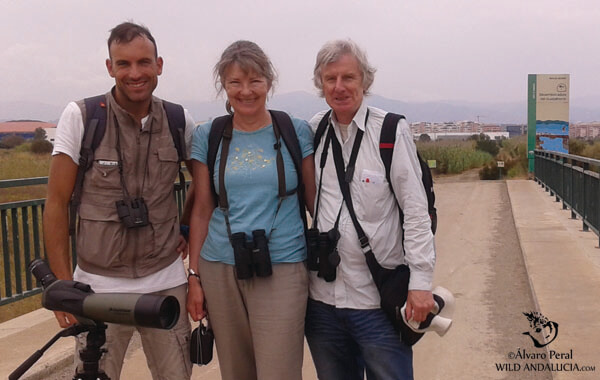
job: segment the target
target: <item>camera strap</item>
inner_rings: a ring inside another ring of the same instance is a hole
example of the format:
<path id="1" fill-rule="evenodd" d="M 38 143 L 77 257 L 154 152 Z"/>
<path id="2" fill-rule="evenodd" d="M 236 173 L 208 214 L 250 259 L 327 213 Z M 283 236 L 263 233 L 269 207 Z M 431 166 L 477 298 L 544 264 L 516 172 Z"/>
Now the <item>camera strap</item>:
<path id="1" fill-rule="evenodd" d="M 229 216 L 229 206 L 225 184 L 225 174 L 229 149 L 233 134 L 233 117 L 229 117 L 227 121 L 223 132 L 222 139 L 220 160 L 219 167 L 219 195 L 218 204 L 224 215 L 228 235 L 230 239 L 232 234 Z M 277 215 L 280 209 L 282 202 L 289 196 L 297 192 L 297 188 L 286 192 L 285 171 L 281 148 L 281 134 L 275 117 L 271 114 L 272 125 L 276 141 L 274 145 L 276 152 L 276 164 L 278 180 L 278 202 L 269 233 L 269 238 L 273 229 Z"/>
<path id="2" fill-rule="evenodd" d="M 327 155 L 331 139 L 331 136 L 328 132 L 325 137 L 325 142 L 321 153 L 320 164 L 321 173 L 320 174 L 319 184 L 317 192 L 315 215 L 312 221 L 312 229 L 318 229 L 318 214 L 320 202 L 320 197 L 322 186 L 323 173 L 324 169 L 327 159 Z M 337 218 L 333 228 L 336 231 L 338 231 L 339 222 L 341 214 L 341 211 L 343 207 L 343 203 L 342 203 L 338 212 Z M 329 121 L 328 128 L 332 125 Z"/>
<path id="3" fill-rule="evenodd" d="M 129 200 L 131 199 L 130 195 L 126 186 L 125 179 L 123 173 L 123 163 L 122 152 L 120 144 L 120 137 L 121 133 L 119 124 L 117 118 L 115 114 L 113 114 L 113 118 L 115 126 L 116 132 L 116 148 L 118 155 L 118 166 L 119 174 L 124 196 L 124 199 Z M 139 194 L 136 194 L 136 198 L 142 197 L 143 191 L 145 185 L 145 181 L 147 176 L 148 162 L 152 137 L 152 123 L 150 123 L 149 138 L 148 142 L 142 182 L 141 187 L 139 190 Z"/>
<path id="4" fill-rule="evenodd" d="M 331 127 L 328 132 L 331 136 L 332 151 L 339 185 L 345 202 L 352 221 L 355 227 L 363 253 L 367 254 L 371 249 L 367 237 L 356 216 L 351 197 L 350 186 L 354 173 L 356 160 L 364 132 L 358 128 L 348 165 L 344 169 L 344 165 L 341 146 L 334 133 Z M 368 116 L 368 112 L 365 121 L 365 127 Z"/>
<path id="5" fill-rule="evenodd" d="M 341 146 L 335 135 L 335 132 L 330 119 L 329 120 L 323 148 L 320 159 L 320 167 L 321 171 L 320 176 L 315 213 L 313 220 L 313 228 L 317 228 L 317 222 L 324 168 L 326 164 L 329 147 L 331 141 L 334 161 L 341 191 L 348 208 L 351 218 L 359 236 L 361 243 L 361 247 L 364 251 L 363 242 L 365 240 L 368 247 L 368 240 L 356 217 L 350 195 L 349 183 L 351 182 L 354 174 L 356 160 L 364 132 L 358 127 L 347 168 L 344 164 Z M 342 202 L 333 228 L 337 231 L 341 214 L 341 210 L 344 202 Z M 369 115 L 369 111 L 367 108 L 364 124 L 366 128 Z M 347 199 L 350 200 L 349 205 Z"/>
<path id="6" fill-rule="evenodd" d="M 321 154 L 320 161 L 320 170 L 319 187 L 318 185 L 316 204 L 314 217 L 312 221 L 312 228 L 314 229 L 318 228 L 317 225 L 318 216 L 320 201 L 320 196 L 322 187 L 323 173 L 327 158 L 327 155 L 331 139 L 329 134 L 326 134 L 325 141 Z M 329 120 L 327 128 L 330 128 L 331 124 Z M 339 212 L 338 214 L 338 221 L 339 219 Z"/>

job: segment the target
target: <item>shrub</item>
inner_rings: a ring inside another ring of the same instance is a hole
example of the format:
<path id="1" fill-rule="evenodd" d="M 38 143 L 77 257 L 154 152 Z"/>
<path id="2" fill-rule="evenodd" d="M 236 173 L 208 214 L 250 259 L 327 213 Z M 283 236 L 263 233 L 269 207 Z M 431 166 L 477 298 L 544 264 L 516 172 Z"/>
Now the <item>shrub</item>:
<path id="1" fill-rule="evenodd" d="M 46 140 L 35 140 L 31 143 L 30 150 L 31 152 L 37 154 L 46 154 L 51 153 L 53 149 L 53 144 Z"/>
<path id="2" fill-rule="evenodd" d="M 479 176 L 481 180 L 494 180 L 499 179 L 499 171 L 495 160 L 494 162 L 489 163 L 485 166 L 479 171 Z"/>
<path id="3" fill-rule="evenodd" d="M 8 135 L 10 136 L 5 136 L 0 142 L 1 146 L 5 148 L 10 149 L 14 148 L 19 145 L 23 144 L 25 142 L 25 138 L 21 136 L 15 135 Z"/>
<path id="4" fill-rule="evenodd" d="M 500 150 L 496 158 L 505 162 L 505 167 L 503 171 L 508 177 L 512 178 L 525 176 L 528 172 L 527 143 L 526 137 L 523 136 L 510 139 L 506 139 L 502 140 Z"/>
<path id="5" fill-rule="evenodd" d="M 583 153 L 585 149 L 588 145 L 585 140 L 580 139 L 576 138 L 569 138 L 569 153 L 575 155 L 583 155 Z"/>
<path id="6" fill-rule="evenodd" d="M 476 142 L 476 149 L 482 151 L 486 152 L 493 156 L 497 155 L 500 149 L 498 145 L 495 140 L 490 140 L 489 137 L 486 139 L 481 139 Z"/>
<path id="7" fill-rule="evenodd" d="M 47 134 L 45 130 L 43 128 L 39 127 L 35 129 L 33 139 L 36 140 L 46 140 L 47 136 Z"/>

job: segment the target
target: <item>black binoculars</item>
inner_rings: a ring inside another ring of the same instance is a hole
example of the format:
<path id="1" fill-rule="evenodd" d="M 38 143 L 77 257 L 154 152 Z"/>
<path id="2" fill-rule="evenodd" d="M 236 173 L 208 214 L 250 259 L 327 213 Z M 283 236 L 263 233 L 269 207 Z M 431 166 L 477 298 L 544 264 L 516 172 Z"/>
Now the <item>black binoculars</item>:
<path id="1" fill-rule="evenodd" d="M 148 209 L 143 198 L 136 198 L 134 199 L 126 199 L 115 202 L 119 218 L 121 219 L 126 228 L 136 228 L 146 226 L 149 224 Z"/>
<path id="2" fill-rule="evenodd" d="M 235 261 L 236 273 L 238 279 L 249 279 L 255 274 L 259 277 L 269 277 L 272 273 L 272 268 L 267 238 L 264 229 L 260 229 L 252 231 L 252 240 L 247 240 L 245 232 L 239 232 L 231 234 L 231 243 L 233 248 Z"/>
<path id="3" fill-rule="evenodd" d="M 340 257 L 337 249 L 337 245 L 340 235 L 338 229 L 332 229 L 327 232 L 321 232 L 316 228 L 310 228 L 307 232 L 308 266 L 309 270 L 314 271 L 318 271 L 318 277 L 322 277 L 327 282 L 333 282 L 336 278 L 336 269 L 340 262 Z"/>

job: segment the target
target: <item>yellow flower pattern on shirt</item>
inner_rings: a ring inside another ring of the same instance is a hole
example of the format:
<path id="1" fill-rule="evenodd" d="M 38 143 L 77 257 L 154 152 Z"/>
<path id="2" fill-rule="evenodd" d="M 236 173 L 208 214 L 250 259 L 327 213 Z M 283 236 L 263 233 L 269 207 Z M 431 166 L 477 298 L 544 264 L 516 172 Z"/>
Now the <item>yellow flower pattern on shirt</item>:
<path id="1" fill-rule="evenodd" d="M 263 154 L 264 152 L 262 148 L 248 149 L 241 149 L 237 146 L 234 150 L 233 155 L 228 161 L 228 169 L 235 170 L 255 170 L 267 167 L 273 163 L 273 159 L 264 158 Z"/>

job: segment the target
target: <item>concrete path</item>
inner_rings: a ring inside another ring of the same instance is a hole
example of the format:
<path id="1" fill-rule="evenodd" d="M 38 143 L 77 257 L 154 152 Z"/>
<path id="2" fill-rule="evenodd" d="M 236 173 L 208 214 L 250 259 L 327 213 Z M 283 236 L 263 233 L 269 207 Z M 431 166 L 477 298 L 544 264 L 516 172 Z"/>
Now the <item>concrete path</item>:
<path id="1" fill-rule="evenodd" d="M 453 326 L 443 339 L 430 332 L 414 348 L 415 380 L 451 379 L 600 379 L 600 349 L 596 344 L 600 339 L 600 251 L 596 234 L 581 231 L 581 222 L 569 219 L 570 213 L 532 181 L 479 181 L 470 173 L 463 176 L 436 178 L 436 202 L 440 216 L 436 243 L 438 256 L 434 283 L 451 289 L 456 297 L 456 308 Z M 4 378 L 59 330 L 50 312 L 40 310 L 0 325 L 0 378 Z M 71 359 L 73 342 L 62 338 L 24 378 L 31 379 L 71 379 L 73 371 L 64 364 Z M 523 334 L 531 329 L 524 313 L 538 311 L 559 327 L 556 339 L 543 348 L 536 348 L 529 336 Z M 127 355 L 122 379 L 151 379 L 143 355 L 139 347 L 139 340 L 134 340 Z M 216 354 L 214 362 L 204 367 L 195 366 L 193 379 L 214 380 L 220 378 Z M 307 380 L 317 379 L 309 353 L 306 349 L 303 378 Z M 589 371 L 573 371 L 576 365 Z M 592 372 L 590 366 L 598 367 Z"/>

